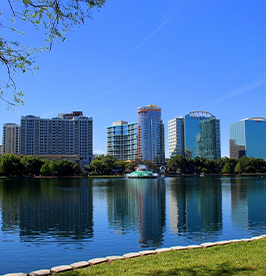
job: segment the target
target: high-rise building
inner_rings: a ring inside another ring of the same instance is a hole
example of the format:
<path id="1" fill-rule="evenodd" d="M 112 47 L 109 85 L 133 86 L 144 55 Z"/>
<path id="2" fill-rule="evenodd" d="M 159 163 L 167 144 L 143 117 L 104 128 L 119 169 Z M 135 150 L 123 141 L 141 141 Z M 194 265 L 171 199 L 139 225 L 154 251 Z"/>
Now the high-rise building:
<path id="1" fill-rule="evenodd" d="M 180 154 L 185 155 L 187 159 L 192 159 L 198 156 L 203 157 L 207 159 L 216 159 L 220 158 L 221 154 L 220 141 L 220 120 L 215 118 L 211 113 L 204 111 L 193 111 L 188 114 L 182 117 L 177 118 L 169 121 L 168 123 L 169 135 L 169 157 L 176 156 L 174 155 Z"/>
<path id="2" fill-rule="evenodd" d="M 253 118 L 244 119 L 238 122 L 230 124 L 229 127 L 230 151 L 230 158 L 239 158 L 243 156 L 266 159 L 266 118 L 255 117 Z"/>
<path id="3" fill-rule="evenodd" d="M 137 157 L 137 140 L 138 126 L 136 122 L 132 123 L 128 123 L 127 121 L 115 121 L 112 126 L 107 127 L 107 154 L 112 156 L 120 160 L 126 161 L 127 160 L 135 160 Z"/>
<path id="4" fill-rule="evenodd" d="M 93 152 L 93 122 L 92 118 L 87 117 L 81 112 L 75 112 L 68 114 L 59 114 L 59 116 L 55 118 L 49 119 L 37 117 L 32 115 L 22 116 L 21 119 L 20 153 L 27 155 L 79 155 L 82 159 L 82 166 L 86 166 L 92 160 Z"/>
<path id="5" fill-rule="evenodd" d="M 20 127 L 18 124 L 12 123 L 5 123 L 3 127 L 3 154 L 8 153 L 9 153 L 17 155 L 19 154 L 20 144 Z"/>
<path id="6" fill-rule="evenodd" d="M 169 155 L 170 159 L 171 157 L 179 154 L 183 155 L 185 154 L 184 145 L 184 119 L 181 117 L 170 120 L 168 123 L 168 129 L 169 149 Z"/>
<path id="7" fill-rule="evenodd" d="M 141 160 L 149 160 L 158 166 L 161 166 L 165 164 L 165 156 L 164 133 L 164 125 L 161 118 L 161 108 L 157 107 L 157 105 L 149 105 L 145 107 L 139 107 L 138 110 L 138 158 Z"/>

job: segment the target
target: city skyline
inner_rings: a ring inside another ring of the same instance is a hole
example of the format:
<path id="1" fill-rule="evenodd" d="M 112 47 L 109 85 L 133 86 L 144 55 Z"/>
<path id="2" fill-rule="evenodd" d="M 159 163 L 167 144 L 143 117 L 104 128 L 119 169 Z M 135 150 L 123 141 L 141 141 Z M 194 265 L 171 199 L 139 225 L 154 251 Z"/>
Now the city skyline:
<path id="1" fill-rule="evenodd" d="M 218 159 L 221 157 L 220 130 L 220 120 L 210 113 L 206 111 L 192 111 L 185 115 L 169 120 L 168 125 L 167 132 L 169 139 L 165 141 L 165 130 L 163 121 L 161 119 L 161 108 L 156 105 L 149 105 L 146 107 L 138 107 L 138 122 L 119 121 L 115 121 L 112 125 L 107 127 L 106 148 L 106 153 L 120 160 L 133 160 L 137 158 L 144 160 L 151 160 L 150 152 L 145 159 L 140 156 L 141 152 L 140 147 L 136 146 L 141 142 L 141 136 L 145 136 L 145 141 L 151 133 L 160 131 L 156 135 L 157 139 L 160 135 L 161 145 L 160 150 L 165 156 L 165 144 L 169 149 L 169 158 L 174 156 L 180 154 L 193 159 L 197 156 L 201 156 L 207 159 Z M 239 158 L 243 156 L 265 159 L 265 151 L 266 145 L 263 139 L 265 132 L 265 124 L 266 118 L 260 117 L 244 118 L 237 122 L 229 124 L 229 130 L 230 158 Z M 40 118 L 39 116 L 31 115 L 21 116 L 21 124 L 11 123 L 4 123 L 3 128 L 3 136 L 1 148 L 1 152 L 5 153 L 34 155 L 39 154 L 36 152 L 24 152 L 22 145 L 19 141 L 21 140 L 21 125 L 25 126 L 25 121 L 32 121 L 52 122 L 57 123 L 61 120 L 67 121 L 84 119 L 89 120 L 92 125 L 93 118 L 84 116 L 82 111 L 74 111 L 71 113 L 59 113 L 57 117 L 49 118 Z M 160 130 L 151 128 L 146 134 L 148 126 L 151 122 L 147 123 L 151 119 L 155 127 L 155 121 L 161 126 Z M 50 130 L 50 137 L 57 146 L 60 152 L 61 147 L 61 137 L 57 142 L 54 135 Z M 256 123 L 256 128 L 245 130 L 244 123 Z M 98 155 L 93 152 L 92 140 L 90 137 L 90 158 L 94 155 Z M 148 152 L 151 151 L 151 147 L 156 147 L 156 143 L 151 143 L 153 137 L 150 137 L 150 143 Z M 246 145 L 246 132 L 249 136 L 249 141 Z M 144 133 L 140 135 L 142 127 L 146 129 Z M 41 147 L 33 144 L 29 148 L 37 147 Z M 187 150 L 192 150 L 191 157 Z M 141 126 L 144 119 L 145 127 Z M 248 143 L 248 150 L 245 155 L 246 148 Z M 49 154 L 61 154 L 59 153 L 51 152 Z M 91 131 L 93 134 L 93 128 L 91 124 Z M 46 148 L 46 144 L 40 146 Z M 39 135 L 43 135 L 41 130 Z M 143 117 L 142 113 L 147 115 Z M 150 111 L 152 113 L 147 116 Z M 233 144 L 237 141 L 236 145 Z"/>
<path id="2" fill-rule="evenodd" d="M 108 2 L 98 11 L 92 10 L 93 20 L 88 20 L 85 25 L 68 34 L 65 42 L 59 45 L 53 45 L 51 52 L 46 52 L 39 55 L 37 61 L 40 68 L 34 75 L 29 73 L 15 76 L 15 80 L 18 88 L 24 91 L 25 106 L 15 107 L 14 111 L 6 111 L 4 102 L 1 104 L 0 117 L 0 125 L 7 123 L 19 123 L 22 115 L 35 115 L 44 118 L 56 117 L 59 112 L 67 112 L 71 110 L 83 110 L 84 114 L 94 119 L 94 153 L 106 153 L 106 127 L 118 120 L 136 121 L 137 107 L 156 104 L 162 108 L 162 119 L 165 125 L 170 119 L 181 116 L 192 110 L 207 110 L 221 120 L 221 156 L 229 156 L 229 124 L 245 118 L 258 117 L 266 117 L 264 106 L 266 84 L 265 63 L 265 51 L 266 41 L 264 30 L 266 19 L 264 13 L 266 6 L 264 1 L 151 1 L 130 1 L 123 2 L 114 0 Z M 21 42 L 31 46 L 43 46 L 42 31 L 36 32 L 29 26 L 22 25 L 26 34 L 21 38 Z M 164 140 L 168 142 L 168 134 L 166 130 Z M 1 140 L 3 135 L 1 126 L 0 135 Z M 168 146 L 166 142 L 166 152 L 168 157 Z M 2 18 L 6 17 L 4 12 Z"/>
<path id="3" fill-rule="evenodd" d="M 170 154 L 171 142 L 168 137 L 170 132 L 169 128 L 172 124 L 176 124 L 176 120 L 184 120 L 184 118 L 190 114 L 199 113 L 207 113 L 211 115 L 212 116 L 208 111 L 191 111 L 185 116 L 181 116 L 172 119 L 165 123 L 168 127 L 164 128 L 164 148 L 166 149 L 167 147 L 168 152 L 165 151 L 165 158 L 171 158 Z M 64 114 L 62 113 L 58 113 L 58 116 L 50 118 L 42 118 L 40 116 L 32 115 L 22 115 L 18 124 L 13 122 L 9 123 L 4 123 L 2 128 L 3 132 L 3 138 L 0 145 L 4 147 L 3 139 L 5 139 L 5 129 L 8 127 L 16 126 L 20 127 L 20 123 L 23 118 L 26 117 L 32 117 L 41 118 L 42 121 L 43 120 L 51 120 L 59 118 L 63 118 L 63 117 L 68 119 L 69 118 L 64 115 L 72 115 L 75 113 L 84 113 L 81 111 L 73 111 L 73 113 L 68 113 Z M 108 126 L 107 129 L 109 131 L 112 129 L 116 130 L 116 127 L 130 126 L 135 128 L 134 124 L 135 125 L 138 125 L 137 121 L 133 122 L 123 121 L 114 121 L 112 125 Z M 252 118 L 247 118 L 241 119 L 237 122 L 230 123 L 228 126 L 229 131 L 229 135 L 230 135 L 230 131 L 231 125 L 237 124 L 244 121 L 249 120 L 265 121 L 266 119 L 266 118 L 260 117 L 250 117 Z M 106 148 L 105 152 L 99 154 L 108 154 L 108 136 L 107 134 L 106 141 Z M 184 151 L 184 144 L 183 146 L 183 150 L 180 151 L 175 154 L 181 154 L 185 156 L 186 155 Z M 227 157 L 230 157 L 231 152 L 230 151 L 230 137 L 228 136 L 229 149 L 229 153 Z M 219 152 L 222 147 L 222 141 L 220 141 L 220 145 L 218 150 Z M 93 148 L 93 155 L 97 155 L 99 153 L 95 153 Z M 117 159 L 124 160 L 123 158 L 119 158 Z M 92 116 L 89 119 L 93 120 Z M 218 118 L 219 124 L 220 125 L 220 121 Z M 162 123 L 164 124 L 164 122 L 162 119 Z M 222 154 L 221 157 L 225 157 Z M 217 155 L 220 156 L 220 154 Z M 219 128 L 220 131 L 220 126 Z M 94 141 L 94 136 L 93 139 Z M 167 141 L 166 139 L 167 136 Z M 260 158 L 262 157 L 257 157 Z"/>

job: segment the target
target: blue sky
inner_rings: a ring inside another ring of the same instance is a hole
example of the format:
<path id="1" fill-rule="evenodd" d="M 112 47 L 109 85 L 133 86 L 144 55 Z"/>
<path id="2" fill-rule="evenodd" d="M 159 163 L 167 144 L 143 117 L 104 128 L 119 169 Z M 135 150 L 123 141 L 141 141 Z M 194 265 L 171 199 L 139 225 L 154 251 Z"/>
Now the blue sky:
<path id="1" fill-rule="evenodd" d="M 20 123 L 20 116 L 30 114 L 46 118 L 55 117 L 60 113 L 66 113 L 81 109 L 86 116 L 93 117 L 94 125 L 94 153 L 106 153 L 106 128 L 117 120 L 137 121 L 137 107 L 155 104 L 162 108 L 162 118 L 165 125 L 166 147 L 166 156 L 168 156 L 168 120 L 185 115 L 190 111 L 201 110 L 210 112 L 221 121 L 221 140 L 222 156 L 229 156 L 229 124 L 249 117 L 266 117 L 265 104 L 266 78 L 266 1 L 257 1 L 225 0 L 219 1 L 204 0 L 188 1 L 148 0 L 109 0 L 100 11 L 93 10 L 92 14 L 93 20 L 87 20 L 85 25 L 67 34 L 66 42 L 53 46 L 52 51 L 40 54 L 36 62 L 40 68 L 33 76 L 30 72 L 16 77 L 17 86 L 24 91 L 25 104 L 12 111 L 7 111 L 3 102 L 0 111 L 0 125 L 7 123 Z M 42 31 L 34 31 L 29 27 L 25 27 L 27 35 L 22 38 L 27 45 L 40 46 L 44 38 Z M 0 136 L 2 138 L 2 126 Z"/>

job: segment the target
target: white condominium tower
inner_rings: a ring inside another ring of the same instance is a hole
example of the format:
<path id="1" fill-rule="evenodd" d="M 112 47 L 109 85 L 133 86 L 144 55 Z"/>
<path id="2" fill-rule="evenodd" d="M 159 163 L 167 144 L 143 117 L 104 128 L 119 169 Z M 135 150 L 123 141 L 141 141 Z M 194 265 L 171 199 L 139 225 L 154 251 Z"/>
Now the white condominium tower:
<path id="1" fill-rule="evenodd" d="M 5 123 L 3 127 L 3 154 L 8 153 L 14 154 L 17 155 L 19 154 L 20 136 L 20 127 L 18 124 L 12 123 Z"/>
<path id="2" fill-rule="evenodd" d="M 171 159 L 171 157 L 179 154 L 183 155 L 185 154 L 184 145 L 184 121 L 183 117 L 179 117 L 181 118 L 175 118 L 169 121 L 168 124 L 168 129 L 169 149 L 169 156 Z"/>
<path id="3" fill-rule="evenodd" d="M 58 117 L 50 119 L 42 118 L 31 115 L 23 116 L 21 118 L 21 130 L 20 153 L 27 155 L 79 155 L 82 159 L 82 166 L 86 166 L 92 160 L 93 152 L 93 119 L 82 115 L 84 114 L 80 111 L 76 111 L 68 114 L 59 114 Z"/>

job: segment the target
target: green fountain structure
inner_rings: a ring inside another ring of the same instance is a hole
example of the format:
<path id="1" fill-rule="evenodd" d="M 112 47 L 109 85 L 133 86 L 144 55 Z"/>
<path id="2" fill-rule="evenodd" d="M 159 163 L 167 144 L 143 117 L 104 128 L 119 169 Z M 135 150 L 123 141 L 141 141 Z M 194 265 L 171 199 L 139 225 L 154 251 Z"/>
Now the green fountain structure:
<path id="1" fill-rule="evenodd" d="M 137 170 L 131 173 L 126 175 L 127 178 L 157 178 L 159 177 L 158 173 L 154 173 L 148 170 L 147 166 L 142 164 L 138 166 Z"/>

